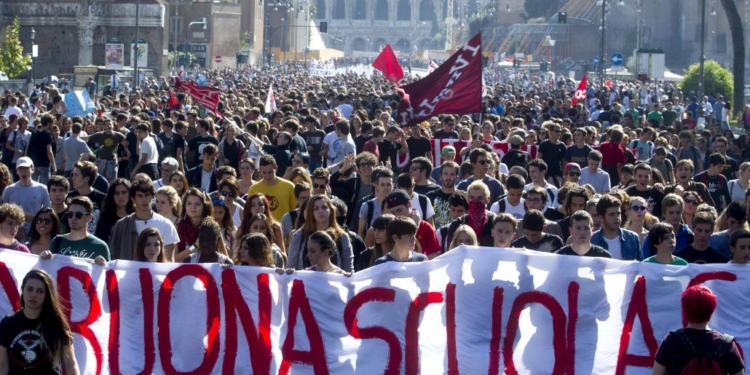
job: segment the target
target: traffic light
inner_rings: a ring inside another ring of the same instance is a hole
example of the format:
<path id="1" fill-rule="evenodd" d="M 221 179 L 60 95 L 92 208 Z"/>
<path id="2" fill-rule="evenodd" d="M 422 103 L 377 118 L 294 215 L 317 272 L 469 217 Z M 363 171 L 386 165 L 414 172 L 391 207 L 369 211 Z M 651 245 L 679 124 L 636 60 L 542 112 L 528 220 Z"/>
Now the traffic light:
<path id="1" fill-rule="evenodd" d="M 322 33 L 327 33 L 327 22 L 323 21 L 321 23 L 320 21 L 319 31 Z"/>
<path id="2" fill-rule="evenodd" d="M 567 22 L 567 12 L 558 12 L 558 23 L 562 24 L 566 24 Z"/>
<path id="3" fill-rule="evenodd" d="M 236 55 L 237 63 L 240 64 L 244 64 L 248 63 L 249 57 L 247 53 L 245 52 L 238 52 Z"/>

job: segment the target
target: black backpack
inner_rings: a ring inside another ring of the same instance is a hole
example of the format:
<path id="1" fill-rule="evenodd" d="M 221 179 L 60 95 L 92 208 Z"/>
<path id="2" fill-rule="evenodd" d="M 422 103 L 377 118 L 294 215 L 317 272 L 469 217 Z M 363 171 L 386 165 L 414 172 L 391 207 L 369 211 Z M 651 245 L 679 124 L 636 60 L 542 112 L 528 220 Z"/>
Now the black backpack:
<path id="1" fill-rule="evenodd" d="M 158 162 L 160 166 L 162 164 L 161 163 L 166 156 L 165 150 L 164 149 L 165 147 L 161 140 L 156 134 L 151 133 L 150 135 L 154 140 L 155 142 L 158 155 Z"/>

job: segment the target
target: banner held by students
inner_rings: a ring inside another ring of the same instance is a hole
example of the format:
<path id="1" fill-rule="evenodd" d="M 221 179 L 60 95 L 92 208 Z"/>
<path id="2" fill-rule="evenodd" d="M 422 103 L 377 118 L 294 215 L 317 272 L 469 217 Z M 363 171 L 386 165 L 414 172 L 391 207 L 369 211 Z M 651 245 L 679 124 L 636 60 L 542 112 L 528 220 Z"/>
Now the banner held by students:
<path id="1" fill-rule="evenodd" d="M 750 304 L 750 297 L 743 286 L 750 282 L 746 266 L 726 264 L 675 266 L 559 255 L 513 249 L 473 248 L 460 247 L 430 262 L 407 264 L 394 261 L 347 277 L 330 273 L 298 271 L 290 275 L 278 275 L 268 268 L 241 266 L 224 269 L 217 265 L 180 265 L 116 261 L 103 268 L 88 261 L 57 256 L 46 262 L 33 255 L 0 250 L 0 313 L 4 316 L 20 308 L 20 282 L 31 268 L 41 268 L 51 274 L 64 301 L 74 336 L 75 352 L 82 374 L 318 374 L 548 374 L 649 375 L 658 345 L 668 332 L 683 326 L 679 297 L 688 284 L 705 283 L 718 296 L 718 307 L 708 326 L 734 336 L 743 348 L 750 346 L 750 326 L 742 323 Z"/>
<path id="2" fill-rule="evenodd" d="M 482 59 L 481 32 L 471 39 L 468 44 L 460 49 L 434 71 L 423 79 L 397 89 L 402 95 L 402 99 L 396 113 L 396 122 L 403 126 L 412 126 L 439 114 L 468 114 L 480 112 L 482 107 Z"/>
<path id="3" fill-rule="evenodd" d="M 392 82 L 397 82 L 404 78 L 403 70 L 390 44 L 387 44 L 375 60 L 373 61 L 372 66 L 376 69 L 382 72 L 386 79 Z"/>

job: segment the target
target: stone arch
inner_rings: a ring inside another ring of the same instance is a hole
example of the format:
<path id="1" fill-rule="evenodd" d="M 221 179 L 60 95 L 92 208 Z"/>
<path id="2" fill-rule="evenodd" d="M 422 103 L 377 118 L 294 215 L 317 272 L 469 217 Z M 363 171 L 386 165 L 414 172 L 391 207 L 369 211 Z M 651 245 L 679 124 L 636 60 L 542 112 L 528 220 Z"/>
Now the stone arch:
<path id="1" fill-rule="evenodd" d="M 317 19 L 321 20 L 326 19 L 326 0 L 316 0 L 315 4 L 316 8 L 315 20 L 316 19 Z"/>
<path id="2" fill-rule="evenodd" d="M 372 52 L 380 52 L 383 47 L 388 43 L 385 39 L 381 38 L 377 38 L 372 42 L 371 49 Z"/>
<path id="3" fill-rule="evenodd" d="M 365 39 L 361 38 L 356 38 L 352 41 L 351 48 L 354 51 L 366 51 L 367 49 L 367 42 Z"/>
<path id="4" fill-rule="evenodd" d="M 333 8 L 332 13 L 332 19 L 345 19 L 346 17 L 346 7 L 345 0 L 334 0 Z"/>
<path id="5" fill-rule="evenodd" d="M 394 44 L 393 49 L 396 51 L 403 53 L 410 53 L 411 51 L 411 44 L 407 39 L 401 38 Z"/>
<path id="6" fill-rule="evenodd" d="M 421 0 L 419 6 L 419 18 L 418 16 L 419 21 L 435 21 L 436 19 L 435 5 L 433 0 Z"/>
<path id="7" fill-rule="evenodd" d="M 399 0 L 396 15 L 396 19 L 400 21 L 409 21 L 411 18 L 411 5 L 409 0 Z"/>
<path id="8" fill-rule="evenodd" d="M 358 20 L 362 20 L 366 19 L 367 8 L 366 1 L 364 0 L 356 0 L 354 8 L 354 11 L 352 15 L 352 19 Z"/>
<path id="9" fill-rule="evenodd" d="M 388 0 L 376 0 L 376 4 L 375 8 L 374 17 L 372 17 L 376 20 L 388 20 L 389 18 L 389 9 Z"/>

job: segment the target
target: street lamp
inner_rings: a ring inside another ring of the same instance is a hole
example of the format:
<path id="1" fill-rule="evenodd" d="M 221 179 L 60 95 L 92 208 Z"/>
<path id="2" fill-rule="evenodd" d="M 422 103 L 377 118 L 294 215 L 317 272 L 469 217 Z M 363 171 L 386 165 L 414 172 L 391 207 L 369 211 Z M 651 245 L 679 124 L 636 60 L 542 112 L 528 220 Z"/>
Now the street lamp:
<path id="1" fill-rule="evenodd" d="M 600 87 L 604 87 L 604 77 L 605 71 L 604 67 L 605 55 L 606 29 L 606 16 L 607 0 L 600 0 L 595 4 L 602 7 L 601 16 L 601 27 L 600 50 L 600 61 L 599 65 L 600 83 Z M 624 6 L 624 0 L 618 0 L 618 6 Z"/>
<path id="2" fill-rule="evenodd" d="M 202 25 L 202 30 L 206 30 L 207 26 L 207 22 L 206 18 L 200 17 L 202 18 L 198 18 L 198 21 L 191 22 L 186 29 L 185 38 L 185 61 L 188 61 L 189 47 L 189 41 L 188 37 L 190 28 L 194 26 L 195 25 Z"/>
<path id="3" fill-rule="evenodd" d="M 32 63 L 31 78 L 32 86 L 35 87 L 35 81 L 34 77 L 35 73 L 35 58 L 38 57 L 38 45 L 34 44 L 35 39 L 35 35 L 36 33 L 34 28 L 32 27 L 30 35 L 31 36 L 32 48 Z"/>
<path id="4" fill-rule="evenodd" d="M 699 73 L 699 89 L 698 104 L 703 100 L 705 84 L 705 74 L 704 70 L 705 60 L 705 42 L 706 20 L 706 0 L 701 0 L 701 24 L 700 33 L 701 37 L 700 50 Z M 703 108 L 702 104 L 700 107 Z"/>

